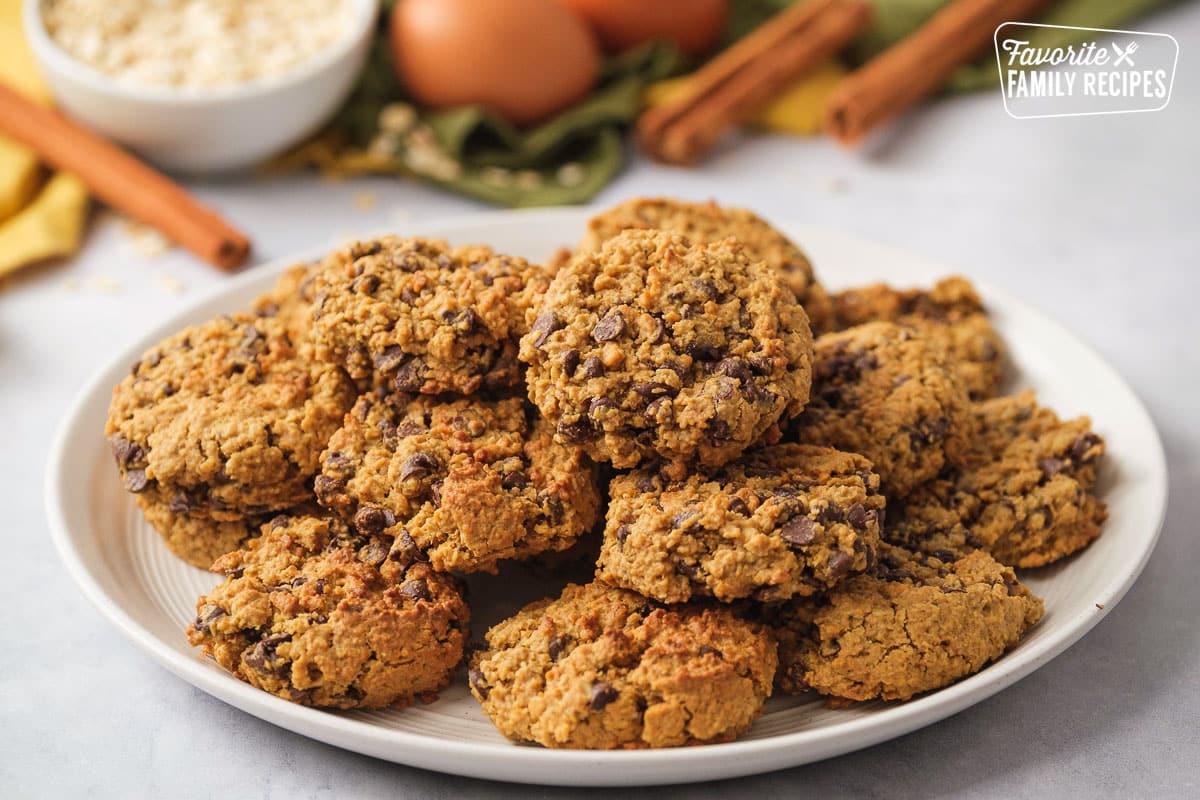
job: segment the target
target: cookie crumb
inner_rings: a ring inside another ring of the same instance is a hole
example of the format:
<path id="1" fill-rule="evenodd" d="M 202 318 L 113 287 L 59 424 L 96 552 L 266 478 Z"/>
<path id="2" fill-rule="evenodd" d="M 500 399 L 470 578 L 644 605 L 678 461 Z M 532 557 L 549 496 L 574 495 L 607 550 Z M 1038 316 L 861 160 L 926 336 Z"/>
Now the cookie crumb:
<path id="1" fill-rule="evenodd" d="M 1097 609 L 1102 610 L 1104 610 L 1105 606 L 1104 604 L 1100 603 L 1096 603 L 1095 605 Z"/>
<path id="2" fill-rule="evenodd" d="M 176 295 L 182 295 L 186 290 L 186 286 L 183 282 L 171 275 L 161 275 L 159 279 L 160 285 L 167 291 Z"/>
<path id="3" fill-rule="evenodd" d="M 376 208 L 378 204 L 378 197 L 373 191 L 361 191 L 354 197 L 354 204 L 357 210 L 367 212 Z"/>
<path id="4" fill-rule="evenodd" d="M 101 275 L 95 278 L 93 283 L 96 288 L 102 292 L 109 294 L 116 294 L 121 292 L 122 286 L 118 281 L 110 277 Z"/>

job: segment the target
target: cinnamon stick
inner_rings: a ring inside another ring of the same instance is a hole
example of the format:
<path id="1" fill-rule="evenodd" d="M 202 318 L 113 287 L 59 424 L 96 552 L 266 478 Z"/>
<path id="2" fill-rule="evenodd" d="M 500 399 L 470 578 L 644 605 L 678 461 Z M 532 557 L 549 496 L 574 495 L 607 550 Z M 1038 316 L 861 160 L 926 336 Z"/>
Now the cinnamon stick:
<path id="1" fill-rule="evenodd" d="M 826 128 L 843 145 L 855 144 L 882 123 L 906 110 L 943 85 L 956 68 L 976 55 L 1003 22 L 1024 21 L 1047 0 L 955 0 L 940 10 L 915 32 L 883 52 L 844 79 L 827 100 L 825 112 Z"/>
<path id="2" fill-rule="evenodd" d="M 174 242 L 224 270 L 234 270 L 244 262 L 250 251 L 250 240 L 211 210 L 201 205 L 180 186 L 111 143 L 77 125 L 58 112 L 35 104 L 7 87 L 0 85 L 0 132 L 30 147 L 46 162 L 57 168 L 77 175 L 94 195 L 115 208 L 157 229 Z"/>
<path id="3" fill-rule="evenodd" d="M 670 163 L 689 164 L 699 159 L 725 131 L 749 119 L 802 74 L 840 50 L 871 23 L 872 7 L 866 0 L 809 0 L 783 10 L 699 69 L 689 81 L 687 94 L 679 100 L 644 112 L 636 125 L 640 142 L 651 156 Z"/>

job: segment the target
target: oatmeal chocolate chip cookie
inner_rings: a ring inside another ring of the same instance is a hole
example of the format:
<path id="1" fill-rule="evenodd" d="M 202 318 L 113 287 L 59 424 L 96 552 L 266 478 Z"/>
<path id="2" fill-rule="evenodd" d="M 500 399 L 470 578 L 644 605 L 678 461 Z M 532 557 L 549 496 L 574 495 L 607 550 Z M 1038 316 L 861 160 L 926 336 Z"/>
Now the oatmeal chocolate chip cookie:
<path id="1" fill-rule="evenodd" d="M 874 699 L 906 700 L 917 694 L 942 687 L 975 672 L 1014 646 L 1028 629 L 1042 617 L 1044 603 L 1019 582 L 1011 570 L 980 551 L 950 562 L 883 544 L 870 572 L 850 578 L 823 597 L 794 601 L 778 608 L 779 685 L 785 692 L 798 693 L 811 689 L 826 695 L 858 701 Z"/>
<path id="2" fill-rule="evenodd" d="M 969 281 L 958 276 L 939 280 L 930 290 L 893 288 L 882 283 L 843 291 L 832 295 L 833 329 L 840 330 L 874 321 L 896 322 L 914 328 L 927 338 L 940 344 L 955 364 L 964 385 L 973 401 L 995 396 L 1003 377 L 1006 352 L 1002 340 L 991 324 L 979 296 Z"/>
<path id="3" fill-rule="evenodd" d="M 638 198 L 620 204 L 592 218 L 579 247 L 579 252 L 598 252 L 604 243 L 624 230 L 635 229 L 657 229 L 682 235 L 697 245 L 722 241 L 732 236 L 737 239 L 753 260 L 766 262 L 768 266 L 778 271 L 807 313 L 814 331 L 824 331 L 833 312 L 826 289 L 815 279 L 811 263 L 801 249 L 767 222 L 747 209 L 719 206 L 714 202 L 692 203 L 660 198 Z"/>
<path id="4" fill-rule="evenodd" d="M 335 518 L 281 516 L 264 526 L 262 536 L 217 561 L 212 570 L 226 573 L 226 580 L 197 601 L 197 620 L 188 628 L 188 639 L 225 669 L 258 688 L 305 705 L 338 708 L 376 708 L 411 702 L 412 697 L 444 689 L 463 654 L 469 613 L 454 577 L 434 572 L 429 565 L 388 551 L 394 543 L 388 537 L 359 535 Z"/>
<path id="5" fill-rule="evenodd" d="M 269 515 L 254 515 L 231 521 L 220 521 L 172 511 L 169 505 L 143 493 L 135 496 L 135 500 L 148 524 L 158 532 L 171 552 L 193 566 L 207 570 L 217 558 L 238 549 L 249 539 L 258 535 L 260 527 Z"/>
<path id="6" fill-rule="evenodd" d="M 377 392 L 361 397 L 341 428 L 330 440 L 315 487 L 318 500 L 365 532 L 391 530 L 426 554 L 437 570 L 495 571 L 498 560 L 524 558 L 540 552 L 565 550 L 596 523 L 601 503 L 595 466 L 576 448 L 555 443 L 552 426 L 540 419 L 522 397 L 496 400 L 395 395 Z"/>
<path id="7" fill-rule="evenodd" d="M 487 649 L 473 656 L 468 676 L 471 690 L 499 731 L 513 740 L 537 742 L 547 747 L 604 749 L 662 747 L 728 741 L 751 726 L 771 692 L 776 663 L 775 646 L 764 627 L 739 619 L 728 609 L 697 607 L 662 608 L 633 593 L 594 582 L 584 586 L 568 585 L 559 598 L 534 602 L 487 632 Z"/>
<path id="8" fill-rule="evenodd" d="M 278 320 L 239 313 L 183 330 L 146 352 L 127 378 L 115 388 L 105 431 L 126 488 L 133 493 L 145 493 L 151 503 L 167 506 L 171 512 L 221 521 L 236 521 L 253 514 L 290 507 L 310 495 L 308 483 L 317 470 L 320 453 L 355 399 L 355 388 L 339 368 L 305 359 Z"/>
<path id="9" fill-rule="evenodd" d="M 772 271 L 761 262 L 753 261 L 734 240 L 695 247 L 678 235 L 655 231 L 627 231 L 604 243 L 599 252 L 579 255 L 557 273 L 521 344 L 521 359 L 530 365 L 526 376 L 530 398 L 555 425 L 558 441 L 583 446 L 591 456 L 629 468 L 646 459 L 665 458 L 682 471 L 689 461 L 715 467 L 732 459 L 775 426 L 781 418 L 797 415 L 807 400 L 811 375 L 811 340 L 804 312 Z"/>
<path id="10" fill-rule="evenodd" d="M 909 328 L 879 321 L 817 338 L 812 393 L 806 410 L 793 424 L 792 431 L 799 442 L 822 445 L 860 453 L 871 461 L 889 497 L 900 498 L 920 484 L 936 476 L 947 463 L 958 463 L 965 453 L 971 426 L 969 401 L 957 375 L 941 349 Z"/>
<path id="11" fill-rule="evenodd" d="M 1061 422 L 1052 410 L 1038 406 L 1032 392 L 991 400 L 973 405 L 978 431 L 966 465 L 923 486 L 904 501 L 886 536 L 908 547 L 931 552 L 965 552 L 977 547 L 985 550 L 1002 563 L 1020 567 L 1047 565 L 1084 547 L 1099 534 L 1108 510 L 1093 493 L 1098 463 L 1104 451 L 1104 441 L 1092 431 L 1088 417 Z"/>
<path id="12" fill-rule="evenodd" d="M 481 246 L 452 248 L 439 241 L 386 237 L 352 245 L 318 275 L 312 333 L 318 358 L 343 366 L 354 380 L 371 378 L 391 384 L 396 392 L 433 394 L 447 392 L 465 394 L 517 386 L 521 378 L 516 358 L 518 338 L 525 332 L 525 312 L 547 284 L 541 268 L 520 258 L 501 255 Z"/>
<path id="13" fill-rule="evenodd" d="M 806 445 L 782 445 L 755 451 L 717 471 L 694 474 L 675 482 L 647 467 L 612 480 L 605 536 L 597 572 L 598 578 L 664 602 L 684 602 L 692 598 L 710 596 L 726 602 L 742 598 L 770 601 L 817 593 L 868 567 L 870 549 L 878 543 L 885 509 L 879 478 L 862 456 Z"/>

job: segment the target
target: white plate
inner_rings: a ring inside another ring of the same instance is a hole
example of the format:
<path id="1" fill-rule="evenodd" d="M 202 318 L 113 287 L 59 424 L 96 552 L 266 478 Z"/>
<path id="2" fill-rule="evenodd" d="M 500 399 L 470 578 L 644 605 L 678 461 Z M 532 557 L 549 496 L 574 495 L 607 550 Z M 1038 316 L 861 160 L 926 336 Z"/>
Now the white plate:
<path id="1" fill-rule="evenodd" d="M 1015 682 L 1066 649 L 1111 610 L 1143 568 L 1157 538 L 1166 505 L 1166 465 L 1158 435 L 1144 407 L 1115 371 L 1073 335 L 1019 300 L 981 282 L 976 282 L 1017 364 L 1009 389 L 1036 388 L 1040 399 L 1064 415 L 1090 414 L 1109 446 L 1098 489 L 1112 512 L 1102 536 L 1082 553 L 1057 566 L 1021 576 L 1046 600 L 1046 618 L 1012 651 L 977 675 L 905 704 L 865 703 L 846 710 L 827 710 L 817 698 L 775 698 L 749 733 L 730 744 L 669 750 L 617 752 L 560 751 L 510 744 L 493 729 L 459 679 L 436 703 L 402 710 L 334 713 L 293 705 L 234 679 L 189 647 L 182 631 L 193 616 L 195 598 L 216 583 L 216 577 L 173 559 L 121 488 L 102 432 L 111 390 L 146 348 L 179 328 L 241 307 L 270 287 L 280 269 L 313 253 L 242 275 L 124 350 L 86 386 L 59 430 L 48 464 L 45 491 L 53 539 L 68 569 L 91 600 L 127 636 L 168 669 L 199 688 L 251 714 L 291 730 L 346 749 L 428 769 L 499 780 L 574 785 L 623 785 L 700 781 L 756 773 L 815 761 L 871 745 L 952 715 Z M 826 231 L 784 226 L 811 255 L 823 280 L 835 287 L 885 280 L 898 285 L 925 285 L 955 270 L 922 258 Z M 456 243 L 482 242 L 506 252 L 539 259 L 577 240 L 588 212 L 555 210 L 497 213 L 404 231 L 445 237 Z M 497 583 L 485 583 L 473 596 L 475 637 L 504 610 L 488 596 Z"/>

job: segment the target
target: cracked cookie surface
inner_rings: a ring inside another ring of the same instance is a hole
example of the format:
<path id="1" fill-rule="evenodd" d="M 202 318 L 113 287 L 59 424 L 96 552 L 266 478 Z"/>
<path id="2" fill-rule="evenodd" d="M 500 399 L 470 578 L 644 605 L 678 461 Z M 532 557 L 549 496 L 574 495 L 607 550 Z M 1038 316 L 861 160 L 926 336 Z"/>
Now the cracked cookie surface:
<path id="1" fill-rule="evenodd" d="M 472 656 L 469 674 L 470 689 L 501 733 L 515 740 L 537 742 L 547 747 L 607 749 L 661 747 L 728 741 L 751 726 L 771 692 L 776 663 L 775 645 L 764 627 L 738 618 L 725 608 L 692 606 L 663 608 L 636 594 L 599 583 L 568 585 L 559 598 L 534 602 L 487 632 L 487 649 Z"/>
<path id="2" fill-rule="evenodd" d="M 771 269 L 748 256 L 733 240 L 696 247 L 677 235 L 656 231 L 627 231 L 604 243 L 599 252 L 578 255 L 557 273 L 521 344 L 530 398 L 555 425 L 558 441 L 583 447 L 592 457 L 629 468 L 644 460 L 665 459 L 682 472 L 690 461 L 714 467 L 734 458 L 783 419 L 799 413 L 807 399 L 811 375 L 811 340 L 804 312 Z"/>
<path id="3" fill-rule="evenodd" d="M 406 396 L 375 392 L 360 398 L 322 457 L 321 473 L 314 482 L 318 501 L 365 531 L 391 531 L 425 553 L 438 570 L 494 571 L 500 559 L 526 558 L 540 552 L 565 550 L 595 524 L 600 508 L 597 470 L 578 449 L 555 443 L 552 428 L 521 397 L 500 399 Z"/>
<path id="4" fill-rule="evenodd" d="M 947 463 L 958 463 L 964 456 L 972 423 L 968 399 L 955 371 L 940 347 L 923 339 L 913 329 L 879 321 L 817 338 L 812 395 L 804 413 L 791 424 L 790 432 L 799 442 L 828 446 L 861 454 L 871 461 L 889 497 L 900 498 L 920 484 L 936 476 Z"/>
<path id="5" fill-rule="evenodd" d="M 355 388 L 340 369 L 311 360 L 303 346 L 298 347 L 278 320 L 245 314 L 219 318 L 172 335 L 145 353 L 114 392 L 105 430 L 126 489 L 177 512 L 226 522 L 294 505 L 309 496 L 308 483 L 317 469 L 319 455 L 354 400 Z"/>
<path id="6" fill-rule="evenodd" d="M 972 405 L 978 431 L 965 465 L 919 488 L 901 503 L 889 519 L 888 538 L 904 546 L 935 553 L 959 553 L 981 548 L 1005 564 L 1022 567 L 1047 565 L 1084 547 L 1098 535 L 1108 510 L 1094 493 L 1098 464 L 1104 452 L 1104 440 L 1092 431 L 1087 416 L 1062 422 L 1052 410 L 1039 406 L 1031 391 L 1015 396 L 998 398 Z"/>
<path id="7" fill-rule="evenodd" d="M 281 516 L 264 526 L 262 536 L 218 560 L 212 569 L 226 574 L 226 580 L 197 601 L 197 620 L 188 628 L 188 638 L 227 671 L 261 689 L 297 703 L 330 708 L 376 708 L 409 703 L 414 697 L 442 690 L 462 657 L 469 614 L 455 579 L 407 557 L 389 537 L 360 535 L 333 518 Z"/>
<path id="8" fill-rule="evenodd" d="M 716 471 L 693 474 L 676 482 L 647 467 L 612 479 L 603 546 L 597 572 L 599 578 L 664 602 L 684 602 L 694 597 L 713 597 L 726 602 L 742 598 L 770 601 L 822 591 L 868 566 L 868 553 L 879 541 L 885 506 L 879 480 L 863 457 L 826 448 L 802 445 L 781 445 L 754 451 Z"/>
<path id="9" fill-rule="evenodd" d="M 797 693 L 812 689 L 826 695 L 858 701 L 875 699 L 900 700 L 947 685 L 978 670 L 1013 647 L 1043 613 L 1043 603 L 1018 581 L 1012 570 L 979 551 L 950 562 L 883 544 L 871 569 L 832 589 L 826 597 L 795 601 L 781 606 L 775 631 L 779 641 L 779 685 L 786 692 Z"/>
<path id="10" fill-rule="evenodd" d="M 810 261 L 799 247 L 763 219 L 747 209 L 721 206 L 711 201 L 699 203 L 660 198 L 637 198 L 614 206 L 591 219 L 579 247 L 580 252 L 599 251 L 604 243 L 622 231 L 632 229 L 657 229 L 680 234 L 697 244 L 709 244 L 734 236 L 753 259 L 763 261 L 780 273 L 806 312 L 813 330 L 825 330 L 833 313 L 828 294 L 815 276 Z"/>
<path id="11" fill-rule="evenodd" d="M 897 289 L 882 283 L 845 290 L 832 295 L 833 329 L 840 330 L 874 321 L 895 322 L 914 328 L 924 337 L 941 345 L 953 362 L 971 399 L 980 400 L 995 396 L 1002 381 L 1006 359 L 1003 341 L 990 322 L 983 304 L 971 283 L 962 277 L 955 276 L 940 280 L 930 289 Z"/>
<path id="12" fill-rule="evenodd" d="M 547 283 L 541 267 L 479 246 L 453 248 L 434 240 L 385 237 L 353 244 L 334 257 L 317 278 L 312 336 L 318 358 L 344 367 L 352 378 L 387 384 L 396 392 L 471 394 L 481 390 L 499 390 L 519 385 L 521 376 L 516 357 L 518 339 L 524 332 L 526 311 Z"/>

